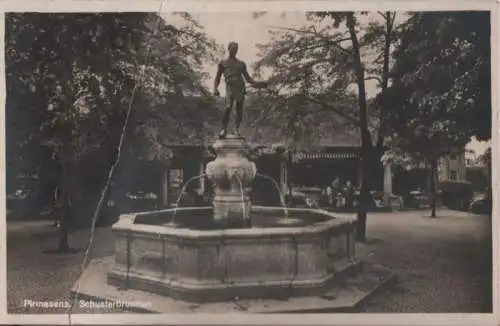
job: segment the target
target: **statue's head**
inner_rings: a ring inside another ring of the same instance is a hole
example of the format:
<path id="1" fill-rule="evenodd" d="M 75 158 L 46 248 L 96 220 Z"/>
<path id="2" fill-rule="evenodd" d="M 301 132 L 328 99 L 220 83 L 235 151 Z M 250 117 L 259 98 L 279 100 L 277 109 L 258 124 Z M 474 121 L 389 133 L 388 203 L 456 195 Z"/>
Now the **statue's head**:
<path id="1" fill-rule="evenodd" d="M 228 51 L 230 56 L 235 56 L 238 50 L 238 43 L 234 42 L 230 42 L 228 46 Z"/>

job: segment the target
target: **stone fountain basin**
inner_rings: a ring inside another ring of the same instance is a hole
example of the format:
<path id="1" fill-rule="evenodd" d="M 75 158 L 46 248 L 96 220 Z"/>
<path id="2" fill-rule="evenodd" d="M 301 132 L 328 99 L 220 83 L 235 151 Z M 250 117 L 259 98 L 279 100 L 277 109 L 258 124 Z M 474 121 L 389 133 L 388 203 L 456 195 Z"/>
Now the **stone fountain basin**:
<path id="1" fill-rule="evenodd" d="M 175 213 L 178 224 L 171 224 L 174 209 L 152 212 L 122 215 L 113 228 L 115 236 L 115 251 L 114 264 L 107 277 L 109 284 L 122 288 L 146 291 L 190 302 L 207 302 L 226 301 L 234 299 L 275 298 L 285 298 L 297 296 L 320 296 L 335 283 L 353 275 L 361 270 L 361 264 L 355 257 L 355 220 L 335 217 L 332 213 L 322 210 L 288 208 L 287 219 L 282 208 L 253 206 L 251 215 L 255 227 L 244 229 L 215 229 L 210 222 L 212 214 L 212 207 L 192 208 L 179 208 Z"/>

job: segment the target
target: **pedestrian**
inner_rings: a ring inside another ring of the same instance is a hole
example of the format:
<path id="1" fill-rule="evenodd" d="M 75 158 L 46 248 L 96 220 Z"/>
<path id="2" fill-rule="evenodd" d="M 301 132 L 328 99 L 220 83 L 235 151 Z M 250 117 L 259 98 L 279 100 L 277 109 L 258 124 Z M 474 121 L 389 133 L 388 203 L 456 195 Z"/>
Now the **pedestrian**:
<path id="1" fill-rule="evenodd" d="M 204 205 L 204 193 L 203 189 L 199 188 L 198 189 L 194 191 L 193 196 L 194 194 L 195 201 L 194 199 L 195 206 L 199 207 Z"/>
<path id="2" fill-rule="evenodd" d="M 336 194 L 341 190 L 340 181 L 339 177 L 336 177 L 332 182 L 332 189 L 335 194 Z"/>
<path id="3" fill-rule="evenodd" d="M 328 205 L 330 208 L 333 207 L 334 201 L 334 194 L 333 189 L 332 187 L 328 185 L 326 188 L 326 196 L 328 204 Z"/>
<path id="4" fill-rule="evenodd" d="M 339 191 L 336 193 L 335 204 L 337 209 L 341 209 L 344 205 L 345 207 L 345 199 L 341 191 Z"/>
<path id="5" fill-rule="evenodd" d="M 345 206 L 346 210 L 352 210 L 354 205 L 353 206 L 354 200 L 354 196 L 355 190 L 351 182 L 349 181 L 346 182 L 345 191 Z"/>
<path id="6" fill-rule="evenodd" d="M 337 176 L 332 182 L 332 206 L 335 207 L 339 208 L 340 200 L 339 202 L 338 195 L 340 191 L 341 193 L 341 185 L 340 178 Z"/>

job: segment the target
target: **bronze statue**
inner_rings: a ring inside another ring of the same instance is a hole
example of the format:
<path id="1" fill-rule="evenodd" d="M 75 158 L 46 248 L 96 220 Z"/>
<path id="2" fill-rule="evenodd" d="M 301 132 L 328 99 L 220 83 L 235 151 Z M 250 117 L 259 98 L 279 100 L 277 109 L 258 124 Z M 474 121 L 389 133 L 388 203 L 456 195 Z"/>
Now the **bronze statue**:
<path id="1" fill-rule="evenodd" d="M 236 58 L 236 56 L 238 49 L 238 45 L 235 41 L 228 44 L 228 50 L 229 54 L 227 58 L 219 63 L 214 85 L 214 95 L 219 96 L 218 87 L 223 74 L 226 85 L 225 109 L 222 121 L 222 128 L 219 135 L 220 138 L 225 138 L 229 121 L 230 115 L 234 105 L 236 106 L 235 135 L 239 135 L 239 130 L 242 119 L 244 101 L 246 93 L 245 80 L 255 88 L 261 88 L 266 87 L 266 83 L 253 80 L 248 73 L 245 63 Z"/>

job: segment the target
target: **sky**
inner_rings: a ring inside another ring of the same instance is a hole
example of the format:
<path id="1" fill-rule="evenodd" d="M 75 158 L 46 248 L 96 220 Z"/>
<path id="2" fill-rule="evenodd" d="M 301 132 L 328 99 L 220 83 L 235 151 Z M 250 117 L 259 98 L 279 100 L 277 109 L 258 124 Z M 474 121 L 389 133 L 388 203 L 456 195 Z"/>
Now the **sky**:
<path id="1" fill-rule="evenodd" d="M 304 12 L 288 12 L 285 14 L 274 12 L 269 12 L 254 19 L 252 12 L 233 12 L 229 13 L 191 13 L 198 23 L 202 25 L 208 37 L 212 38 L 219 44 L 226 48 L 228 43 L 232 41 L 238 42 L 239 46 L 238 57 L 242 60 L 246 62 L 251 74 L 253 73 L 251 68 L 253 63 L 259 59 L 258 54 L 257 44 L 266 44 L 270 39 L 269 32 L 276 27 L 295 28 L 310 24 L 305 17 Z M 482 154 L 489 146 L 489 142 L 480 142 L 473 140 L 465 147 L 473 151 L 478 155 Z M 367 96 L 372 97 L 378 92 L 375 81 L 366 81 Z M 203 69 L 209 73 L 211 78 L 207 82 L 207 86 L 211 88 L 217 67 L 214 65 L 208 65 Z M 164 15 L 168 21 L 174 24 L 182 24 L 182 19 L 178 16 Z M 363 18 L 362 24 L 367 22 L 379 19 L 377 14 L 371 14 Z M 225 88 L 222 81 L 220 89 L 222 96 Z M 404 16 L 400 15 L 399 21 L 404 20 Z"/>

